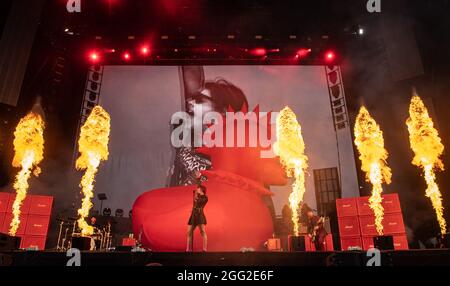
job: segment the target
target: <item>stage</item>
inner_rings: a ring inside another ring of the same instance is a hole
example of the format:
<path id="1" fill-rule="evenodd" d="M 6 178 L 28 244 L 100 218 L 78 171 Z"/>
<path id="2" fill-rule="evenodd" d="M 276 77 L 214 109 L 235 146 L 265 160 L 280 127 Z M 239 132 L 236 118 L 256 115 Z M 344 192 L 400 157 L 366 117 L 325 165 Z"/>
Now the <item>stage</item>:
<path id="1" fill-rule="evenodd" d="M 230 267 L 235 266 L 241 267 L 246 266 L 274 267 L 317 266 L 366 266 L 369 259 L 366 252 L 356 251 L 352 252 L 249 252 L 245 253 L 235 252 L 184 253 L 142 252 L 81 252 L 81 266 L 208 266 Z M 436 250 L 385 251 L 381 253 L 381 266 L 450 266 L 450 249 L 438 249 Z M 0 265 L 23 266 L 65 266 L 71 257 L 67 257 L 66 252 L 46 251 L 16 251 L 0 253 Z"/>

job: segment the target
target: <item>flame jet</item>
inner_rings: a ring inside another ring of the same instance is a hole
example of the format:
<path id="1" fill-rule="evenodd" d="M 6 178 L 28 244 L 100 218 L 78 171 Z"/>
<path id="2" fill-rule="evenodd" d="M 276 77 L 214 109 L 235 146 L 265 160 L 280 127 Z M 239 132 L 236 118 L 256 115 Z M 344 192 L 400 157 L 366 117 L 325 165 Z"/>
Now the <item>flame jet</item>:
<path id="1" fill-rule="evenodd" d="M 93 205 L 91 201 L 94 195 L 93 191 L 94 187 L 95 178 L 99 165 L 102 160 L 107 160 L 109 154 L 108 150 L 108 146 L 110 130 L 110 116 L 101 106 L 95 106 L 81 129 L 78 143 L 80 155 L 76 162 L 76 166 L 77 170 L 86 170 L 81 180 L 80 186 L 84 196 L 81 207 L 78 211 L 79 218 L 77 222 L 83 236 L 93 235 L 94 228 L 86 222 L 89 212 Z"/>
<path id="2" fill-rule="evenodd" d="M 383 133 L 377 123 L 370 115 L 368 111 L 365 107 L 362 106 L 357 117 L 354 129 L 355 143 L 360 154 L 359 158 L 362 164 L 361 168 L 366 174 L 366 180 L 372 184 L 372 191 L 369 200 L 370 207 L 373 211 L 375 216 L 375 223 L 378 234 L 383 236 L 383 225 L 384 209 L 382 205 L 382 194 L 383 190 L 382 186 L 383 182 L 390 184 L 392 175 L 391 170 L 387 164 L 388 153 L 384 146 Z"/>
<path id="3" fill-rule="evenodd" d="M 439 136 L 438 132 L 434 127 L 433 121 L 430 117 L 427 109 L 420 97 L 415 94 L 411 100 L 409 111 L 410 116 L 406 122 L 408 128 L 409 134 L 410 145 L 415 155 L 413 159 L 412 164 L 423 169 L 425 180 L 427 185 L 426 196 L 430 199 L 435 210 L 442 234 L 447 233 L 447 225 L 443 213 L 442 196 L 436 181 L 436 177 L 435 170 L 444 171 L 444 166 L 440 158 L 444 151 L 444 147 Z"/>
<path id="4" fill-rule="evenodd" d="M 299 231 L 299 227 L 298 223 L 299 219 L 298 212 L 299 205 L 302 201 L 306 190 L 305 187 L 305 175 L 307 167 L 308 158 L 305 154 L 305 146 L 302 134 L 301 126 L 297 120 L 295 113 L 288 107 L 285 107 L 279 114 L 276 121 L 277 133 L 277 142 L 275 142 L 273 150 L 276 155 L 280 157 L 281 164 L 282 164 L 288 177 L 293 178 L 295 180 L 292 186 L 292 191 L 289 197 L 289 201 L 292 212 L 292 219 L 294 226 L 294 234 L 298 235 Z"/>
<path id="5" fill-rule="evenodd" d="M 17 167 L 21 169 L 16 176 L 15 181 L 13 186 L 16 191 L 16 197 L 13 203 L 12 209 L 13 217 L 10 226 L 9 234 L 14 237 L 20 225 L 21 206 L 26 197 L 29 186 L 28 181 L 32 174 L 37 177 L 40 174 L 41 170 L 38 165 L 44 158 L 44 139 L 43 135 L 45 127 L 45 124 L 42 116 L 37 112 L 32 111 L 22 118 L 15 129 L 13 142 L 15 154 L 12 163 L 13 167 Z"/>

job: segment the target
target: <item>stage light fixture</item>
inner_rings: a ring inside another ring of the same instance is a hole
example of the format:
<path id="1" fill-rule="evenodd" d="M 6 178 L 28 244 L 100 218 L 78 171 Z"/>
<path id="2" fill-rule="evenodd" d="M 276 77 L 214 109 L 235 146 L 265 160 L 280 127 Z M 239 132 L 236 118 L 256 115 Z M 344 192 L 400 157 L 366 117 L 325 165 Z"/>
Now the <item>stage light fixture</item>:
<path id="1" fill-rule="evenodd" d="M 130 60 L 131 58 L 131 54 L 129 52 L 125 52 L 122 54 L 122 58 L 126 61 Z"/>
<path id="2" fill-rule="evenodd" d="M 333 62 L 335 60 L 336 56 L 336 54 L 332 51 L 327 51 L 325 54 L 325 61 L 329 63 Z"/>
<path id="3" fill-rule="evenodd" d="M 150 52 L 150 48 L 147 46 L 143 46 L 140 48 L 140 52 L 143 56 L 147 56 Z"/>
<path id="4" fill-rule="evenodd" d="M 365 32 L 364 28 L 360 27 L 358 31 L 358 34 L 361 36 L 365 34 Z"/>
<path id="5" fill-rule="evenodd" d="M 91 62 L 96 63 L 100 60 L 100 56 L 98 52 L 96 51 L 91 51 L 89 54 L 89 58 Z"/>

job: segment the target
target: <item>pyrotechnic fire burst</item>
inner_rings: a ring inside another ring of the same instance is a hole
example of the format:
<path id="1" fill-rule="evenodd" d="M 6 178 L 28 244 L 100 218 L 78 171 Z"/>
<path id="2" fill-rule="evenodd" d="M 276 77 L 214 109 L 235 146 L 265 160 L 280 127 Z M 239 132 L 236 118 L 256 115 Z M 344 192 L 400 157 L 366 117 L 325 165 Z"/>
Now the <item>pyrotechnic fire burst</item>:
<path id="1" fill-rule="evenodd" d="M 13 217 L 10 227 L 9 234 L 15 236 L 20 223 L 21 208 L 23 201 L 26 197 L 29 186 L 28 181 L 32 173 L 36 176 L 40 175 L 41 170 L 37 165 L 43 160 L 44 150 L 44 140 L 43 135 L 45 124 L 42 118 L 38 113 L 30 112 L 24 117 L 19 122 L 14 133 L 15 138 L 13 143 L 14 145 L 15 154 L 12 163 L 13 167 L 20 167 L 21 169 L 17 175 L 13 186 L 16 191 L 16 197 L 12 207 Z"/>
<path id="2" fill-rule="evenodd" d="M 429 197 L 435 210 L 442 234 L 447 233 L 447 225 L 443 213 L 442 196 L 436 181 L 436 177 L 435 170 L 442 171 L 444 170 L 444 166 L 440 158 L 444 151 L 444 147 L 439 136 L 438 132 L 435 128 L 432 120 L 429 115 L 426 107 L 420 97 L 415 94 L 412 98 L 409 109 L 410 116 L 406 123 L 408 127 L 411 148 L 415 155 L 413 159 L 412 164 L 417 166 L 423 169 L 425 180 L 427 185 L 426 196 Z"/>
<path id="3" fill-rule="evenodd" d="M 372 184 L 372 193 L 369 199 L 370 208 L 373 210 L 375 217 L 375 223 L 378 234 L 383 236 L 383 225 L 384 209 L 382 205 L 382 194 L 383 190 L 382 185 L 383 181 L 390 185 L 392 175 L 391 170 L 388 166 L 386 161 L 388 157 L 388 153 L 384 146 L 383 133 L 377 123 L 370 115 L 368 111 L 365 107 L 361 107 L 360 111 L 357 117 L 354 129 L 355 143 L 360 154 L 359 158 L 362 164 L 361 168 L 366 174 L 366 180 Z"/>
<path id="4" fill-rule="evenodd" d="M 94 195 L 93 191 L 95 178 L 99 165 L 102 160 L 107 160 L 109 154 L 108 150 L 108 146 L 110 130 L 110 116 L 102 107 L 96 106 L 94 108 L 81 129 L 78 143 L 80 155 L 76 162 L 76 166 L 77 170 L 86 170 L 81 180 L 80 186 L 84 197 L 82 200 L 82 205 L 78 212 L 79 218 L 77 222 L 78 226 L 81 230 L 82 235 L 92 235 L 94 230 L 86 221 L 86 220 L 93 205 L 91 201 Z"/>
<path id="5" fill-rule="evenodd" d="M 289 197 L 289 201 L 292 212 L 292 219 L 294 226 L 294 232 L 297 236 L 299 232 L 299 227 L 298 223 L 299 219 L 298 212 L 299 205 L 302 201 L 306 190 L 305 187 L 305 175 L 308 164 L 307 165 L 308 158 L 305 154 L 305 145 L 302 135 L 301 126 L 297 120 L 295 113 L 288 107 L 285 107 L 279 114 L 276 121 L 277 131 L 277 141 L 274 145 L 273 149 L 276 155 L 278 155 L 288 177 L 293 178 L 295 180 L 292 186 L 292 192 Z"/>

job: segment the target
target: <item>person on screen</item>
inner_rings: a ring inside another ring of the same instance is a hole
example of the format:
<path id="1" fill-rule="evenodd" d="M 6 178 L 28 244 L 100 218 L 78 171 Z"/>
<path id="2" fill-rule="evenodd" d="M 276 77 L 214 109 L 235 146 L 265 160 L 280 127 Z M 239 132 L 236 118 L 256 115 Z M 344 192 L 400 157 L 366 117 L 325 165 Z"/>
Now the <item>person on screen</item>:
<path id="1" fill-rule="evenodd" d="M 208 201 L 208 198 L 206 194 L 206 187 L 200 184 L 195 188 L 197 189 L 193 191 L 194 195 L 193 202 L 193 206 L 190 217 L 188 221 L 187 240 L 186 252 L 191 252 L 193 249 L 193 233 L 196 227 L 198 226 L 200 230 L 200 233 L 202 237 L 203 247 L 203 251 L 206 252 L 207 250 L 207 241 L 206 226 L 207 222 L 206 217 L 203 210 Z"/>
<path id="2" fill-rule="evenodd" d="M 181 68 L 183 80 L 182 81 L 184 88 L 185 110 L 190 116 L 194 117 L 194 111 L 201 107 L 202 113 L 202 117 L 205 113 L 213 111 L 225 114 L 230 107 L 233 111 L 248 110 L 248 102 L 246 97 L 242 90 L 230 82 L 222 78 L 218 78 L 214 80 L 205 80 L 203 67 L 199 66 L 186 66 Z M 197 183 L 197 172 L 211 168 L 211 163 L 208 157 L 196 152 L 194 147 L 182 147 L 176 149 L 174 163 L 169 172 L 169 186 L 192 185 Z M 196 128 L 202 128 L 205 126 L 198 126 Z M 194 146 L 194 140 L 191 145 Z M 195 140 L 194 136 L 191 137 Z"/>

